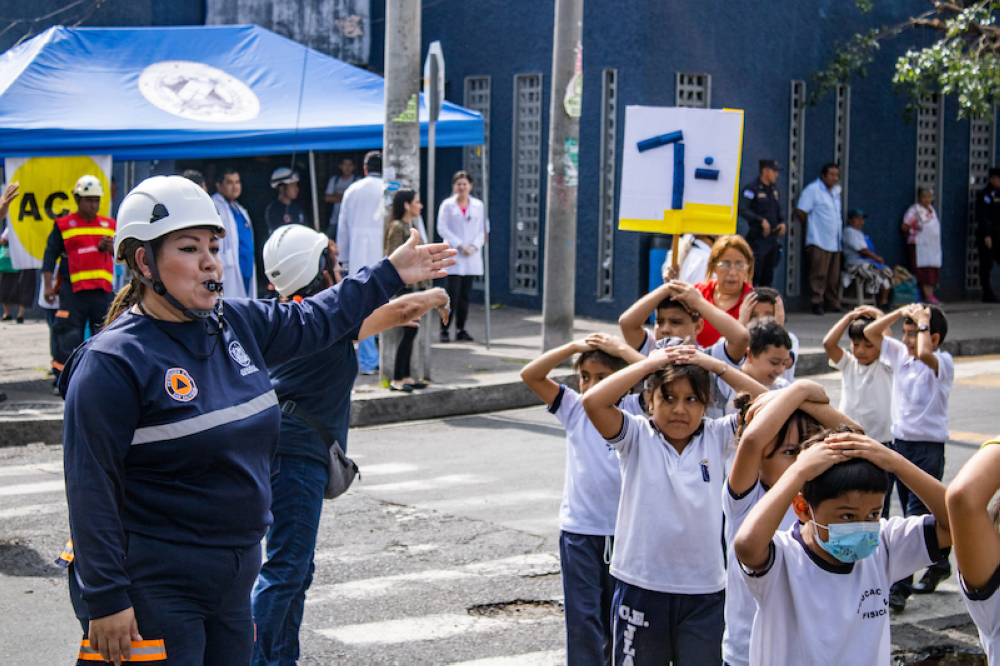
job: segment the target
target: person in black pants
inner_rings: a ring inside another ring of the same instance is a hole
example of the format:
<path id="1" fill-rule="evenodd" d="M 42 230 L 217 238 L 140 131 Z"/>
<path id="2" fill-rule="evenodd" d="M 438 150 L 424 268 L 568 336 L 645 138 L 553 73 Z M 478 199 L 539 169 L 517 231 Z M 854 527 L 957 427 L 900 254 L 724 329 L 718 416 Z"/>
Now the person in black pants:
<path id="1" fill-rule="evenodd" d="M 441 203 L 437 219 L 438 232 L 444 240 L 459 251 L 456 267 L 449 273 L 446 284 L 449 296 L 455 308 L 454 317 L 456 324 L 456 341 L 472 342 L 473 338 L 465 329 L 469 305 L 469 297 L 474 278 L 484 274 L 483 249 L 485 245 L 488 223 L 483 202 L 470 195 L 473 181 L 468 172 L 460 171 L 453 176 L 453 195 Z M 448 321 L 442 320 L 440 342 L 450 341 Z"/>
<path id="2" fill-rule="evenodd" d="M 983 303 L 995 303 L 1000 302 L 990 283 L 994 261 L 1000 264 L 1000 168 L 990 168 L 989 173 L 989 183 L 977 194 L 976 205 L 976 213 L 977 229 L 976 236 L 979 258 L 979 273 L 981 286 L 983 291 L 982 298 Z"/>
<path id="3" fill-rule="evenodd" d="M 786 234 L 786 226 L 780 204 L 778 191 L 775 185 L 780 169 L 776 160 L 765 159 L 759 161 L 760 169 L 758 178 L 742 188 L 741 196 L 739 200 L 739 215 L 748 221 L 750 226 L 746 239 L 754 253 L 756 270 L 753 277 L 754 286 L 770 287 L 773 281 L 774 271 L 780 259 L 781 253 L 780 239 Z"/>

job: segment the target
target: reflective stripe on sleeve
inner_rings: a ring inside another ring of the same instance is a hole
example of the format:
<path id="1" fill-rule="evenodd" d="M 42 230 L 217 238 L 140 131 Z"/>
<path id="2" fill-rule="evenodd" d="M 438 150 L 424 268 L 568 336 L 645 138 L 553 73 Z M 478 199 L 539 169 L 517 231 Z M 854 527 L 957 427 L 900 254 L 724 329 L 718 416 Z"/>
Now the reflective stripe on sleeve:
<path id="1" fill-rule="evenodd" d="M 270 391 L 244 403 L 199 415 L 188 419 L 166 424 L 137 428 L 131 444 L 136 445 L 191 436 L 223 425 L 252 417 L 270 408 L 278 405 L 278 400 L 274 391 Z"/>
<path id="2" fill-rule="evenodd" d="M 165 661 L 167 656 L 163 639 L 157 640 L 131 641 L 131 657 L 127 662 L 152 662 Z M 78 655 L 78 660 L 83 661 L 105 662 L 100 654 L 91 648 L 89 641 L 85 639 L 81 643 L 80 651 Z"/>

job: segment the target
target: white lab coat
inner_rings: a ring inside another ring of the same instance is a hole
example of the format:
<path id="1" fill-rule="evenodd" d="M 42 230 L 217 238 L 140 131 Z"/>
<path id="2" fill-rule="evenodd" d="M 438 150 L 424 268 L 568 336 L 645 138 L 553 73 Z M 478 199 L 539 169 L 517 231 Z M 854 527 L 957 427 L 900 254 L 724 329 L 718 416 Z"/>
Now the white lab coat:
<path id="1" fill-rule="evenodd" d="M 460 253 L 456 256 L 457 264 L 447 270 L 450 275 L 480 276 L 484 273 L 482 251 L 485 241 L 489 223 L 485 218 L 485 210 L 482 200 L 469 196 L 469 204 L 464 215 L 456 200 L 456 196 L 452 196 L 443 201 L 438 211 L 437 230 L 441 237 L 454 249 L 458 249 L 460 245 L 472 245 L 478 250 L 470 256 L 464 256 Z"/>
<path id="2" fill-rule="evenodd" d="M 245 290 L 239 259 L 239 234 L 236 221 L 228 202 L 218 191 L 212 197 L 223 223 L 227 235 L 220 242 L 220 254 L 223 266 L 223 276 L 224 296 L 232 298 L 257 298 L 256 261 L 256 255 L 254 263 L 254 272 L 251 278 L 251 290 L 249 294 Z M 249 214 L 243 206 L 236 202 L 235 204 L 249 224 L 252 232 L 252 225 Z"/>
<path id="3" fill-rule="evenodd" d="M 341 206 L 336 239 L 341 261 L 347 260 L 349 275 L 356 274 L 362 267 L 373 265 L 383 258 L 383 241 L 385 222 L 384 191 L 384 182 L 379 174 L 370 174 L 361 180 L 351 185 L 345 192 Z"/>

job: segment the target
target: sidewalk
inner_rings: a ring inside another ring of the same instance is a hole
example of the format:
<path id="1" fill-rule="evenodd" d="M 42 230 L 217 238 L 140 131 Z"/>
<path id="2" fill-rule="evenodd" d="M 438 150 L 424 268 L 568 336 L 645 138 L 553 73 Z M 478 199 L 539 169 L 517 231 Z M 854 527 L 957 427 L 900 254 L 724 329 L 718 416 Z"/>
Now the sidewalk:
<path id="1" fill-rule="evenodd" d="M 541 312 L 503 307 L 491 310 L 491 349 L 485 349 L 484 308 L 480 305 L 471 306 L 468 329 L 476 341 L 472 343 L 433 343 L 432 348 L 432 387 L 409 394 L 388 391 L 374 376 L 359 376 L 356 381 L 351 414 L 352 427 L 516 408 L 539 403 L 536 397 L 521 383 L 518 374 L 524 364 L 539 356 L 541 341 Z M 49 375 L 48 330 L 44 322 L 32 320 L 22 325 L 0 323 L 0 391 L 6 392 L 8 400 L 0 403 L 0 447 L 35 442 L 57 443 L 61 440 L 62 402 L 52 394 Z M 950 328 L 944 348 L 958 357 L 1000 353 L 1000 305 L 960 303 L 945 305 Z M 799 337 L 800 347 L 797 376 L 829 372 L 821 339 L 840 316 L 794 313 L 787 317 L 787 328 Z M 593 332 L 618 333 L 617 323 L 583 319 L 576 319 L 575 336 L 581 338 Z M 437 340 L 437 326 L 431 339 Z M 570 375 L 568 368 L 562 376 Z"/>

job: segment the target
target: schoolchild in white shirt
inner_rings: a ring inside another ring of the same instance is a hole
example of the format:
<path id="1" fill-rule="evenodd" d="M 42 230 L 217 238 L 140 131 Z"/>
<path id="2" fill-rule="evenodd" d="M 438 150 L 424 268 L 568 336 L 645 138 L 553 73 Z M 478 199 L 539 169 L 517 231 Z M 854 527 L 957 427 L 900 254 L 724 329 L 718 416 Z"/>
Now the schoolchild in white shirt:
<path id="1" fill-rule="evenodd" d="M 565 427 L 567 440 L 566 470 L 562 504 L 560 510 L 560 549 L 566 628 L 567 661 L 575 666 L 605 665 L 610 661 L 612 642 L 610 618 L 614 581 L 609 572 L 621 483 L 621 476 L 616 454 L 594 427 L 581 405 L 581 396 L 632 361 L 644 360 L 643 356 L 616 337 L 596 333 L 583 340 L 569 343 L 547 352 L 521 370 L 521 379 L 547 406 Z M 579 354 L 574 366 L 578 381 L 579 393 L 548 378 L 549 372 L 575 354 Z"/>
<path id="2" fill-rule="evenodd" d="M 797 459 L 750 512 L 736 536 L 733 545 L 744 579 L 758 606 L 751 636 L 750 664 L 754 666 L 780 666 L 860 664 L 890 666 L 891 654 L 888 594 L 891 582 L 930 564 L 940 556 L 942 547 L 950 546 L 944 486 L 897 453 L 870 438 L 856 433 L 824 431 L 805 444 Z M 891 472 L 922 498 L 934 515 L 879 520 L 890 481 L 886 472 Z M 799 521 L 788 531 L 778 531 L 791 504 Z"/>
<path id="3" fill-rule="evenodd" d="M 784 304 L 780 294 L 777 290 L 769 287 L 757 287 L 745 297 L 739 313 L 739 321 L 746 327 L 759 318 L 772 317 L 784 328 L 786 323 Z M 786 364 L 786 371 L 780 376 L 788 383 L 793 383 L 800 345 L 797 335 L 785 328 L 791 342 L 789 360 Z"/>
<path id="4" fill-rule="evenodd" d="M 778 390 L 786 387 L 790 384 L 782 376 L 790 359 L 791 341 L 785 329 L 772 317 L 763 317 L 753 320 L 748 328 L 750 339 L 745 362 L 739 367 L 742 372 L 769 390 Z M 719 386 L 721 397 L 725 402 L 724 413 L 728 415 L 736 412 L 735 402 L 738 392 L 727 386 Z"/>
<path id="5" fill-rule="evenodd" d="M 673 339 L 678 339 L 689 345 L 694 345 L 706 322 L 711 323 L 723 336 L 719 341 L 703 351 L 708 355 L 723 362 L 736 370 L 744 362 L 750 334 L 736 319 L 706 300 L 698 290 L 689 284 L 675 280 L 663 285 L 638 301 L 620 317 L 619 322 L 625 341 L 646 356 L 654 349 Z M 710 418 L 718 418 L 734 411 L 726 411 L 726 406 L 732 394 L 728 386 L 712 376 L 710 384 L 711 397 L 705 414 Z M 643 327 L 655 309 L 655 326 L 651 332 Z"/>
<path id="6" fill-rule="evenodd" d="M 680 666 L 720 663 L 726 564 L 721 541 L 722 527 L 721 493 L 724 481 L 726 455 L 735 434 L 736 415 L 713 420 L 704 418 L 710 391 L 708 373 L 698 365 L 673 362 L 693 352 L 683 348 L 655 349 L 648 358 L 613 375 L 583 396 L 583 405 L 596 429 L 618 452 L 622 481 L 611 574 L 617 581 L 612 608 L 614 627 L 614 664 L 640 666 L 670 663 Z M 626 414 L 615 406 L 622 392 L 648 376 L 650 417 Z"/>
<path id="7" fill-rule="evenodd" d="M 832 428 L 845 424 L 857 425 L 831 406 L 822 386 L 812 381 L 801 380 L 787 388 L 763 394 L 751 401 L 746 393 L 736 400 L 742 420 L 737 433 L 738 449 L 723 491 L 723 505 L 727 551 L 727 585 L 725 607 L 725 630 L 722 649 L 724 666 L 749 666 L 751 627 L 758 606 L 744 582 L 732 545 L 733 539 L 750 511 L 795 461 L 802 444 L 825 427 Z M 780 524 L 780 530 L 787 530 L 798 520 L 790 509 Z"/>
<path id="8" fill-rule="evenodd" d="M 952 536 L 963 595 L 968 610 L 979 630 L 981 642 L 989 664 L 1000 664 L 1000 594 L 996 593 L 1000 585 L 1000 535 L 998 531 L 998 505 L 1000 486 L 1000 438 L 987 442 L 965 465 L 948 488 L 946 498 Z"/>
<path id="9" fill-rule="evenodd" d="M 951 355 L 938 349 L 947 336 L 948 322 L 940 308 L 911 304 L 884 316 L 865 327 L 864 334 L 872 343 L 881 348 L 881 359 L 893 369 L 892 420 L 893 448 L 924 471 L 940 480 L 943 476 L 945 461 L 945 442 L 949 439 L 948 418 L 948 400 L 954 381 L 954 361 Z M 920 581 L 914 585 L 910 576 L 893 586 L 889 604 L 894 610 L 902 611 L 910 593 L 927 594 L 933 593 L 940 581 L 951 575 L 951 566 L 946 556 L 926 570 Z M 926 515 L 929 509 L 905 484 L 896 481 L 898 496 L 905 516 Z M 884 336 L 889 327 L 899 318 L 903 318 L 903 342 Z"/>
<path id="10" fill-rule="evenodd" d="M 871 306 L 862 306 L 847 313 L 830 330 L 822 342 L 831 366 L 841 371 L 842 389 L 839 410 L 856 421 L 870 437 L 891 446 L 892 442 L 892 417 L 893 373 L 892 368 L 881 360 L 881 348 L 870 341 L 865 335 L 865 328 L 885 314 Z M 846 330 L 850 343 L 850 350 L 846 351 L 838 345 Z"/>

